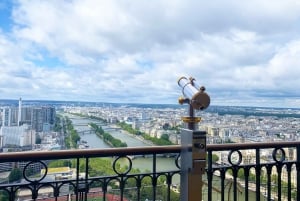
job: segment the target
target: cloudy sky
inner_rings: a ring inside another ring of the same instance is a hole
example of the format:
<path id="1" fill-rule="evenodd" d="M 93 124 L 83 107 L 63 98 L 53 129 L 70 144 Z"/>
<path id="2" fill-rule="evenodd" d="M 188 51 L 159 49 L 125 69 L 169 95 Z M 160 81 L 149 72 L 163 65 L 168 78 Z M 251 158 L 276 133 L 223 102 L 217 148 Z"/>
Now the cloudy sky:
<path id="1" fill-rule="evenodd" d="M 300 107 L 300 2 L 296 0 L 254 0 L 250 1 L 226 0 L 201 1 L 196 0 L 37 0 L 2 0 L 0 4 L 0 99 L 9 99 L 56 100 L 95 101 L 130 103 L 176 103 L 181 91 L 176 81 L 182 76 L 193 77 L 201 84 L 205 86 L 210 97 L 212 105 L 235 105 L 285 107 Z"/>

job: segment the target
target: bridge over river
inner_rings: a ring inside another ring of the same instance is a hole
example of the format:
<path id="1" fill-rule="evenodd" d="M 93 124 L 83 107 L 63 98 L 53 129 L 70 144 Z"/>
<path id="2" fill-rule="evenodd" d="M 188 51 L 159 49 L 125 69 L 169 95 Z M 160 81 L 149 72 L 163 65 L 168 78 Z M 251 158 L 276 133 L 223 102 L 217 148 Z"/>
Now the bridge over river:
<path id="1" fill-rule="evenodd" d="M 81 130 L 76 132 L 80 135 L 93 134 L 95 134 L 95 131 L 92 129 L 87 129 L 85 130 Z M 107 127 L 104 129 L 106 130 L 104 131 L 109 133 L 111 131 L 117 131 L 121 132 L 122 129 L 118 127 Z"/>
<path id="2" fill-rule="evenodd" d="M 88 123 L 83 122 L 85 123 L 83 123 L 78 122 L 74 123 L 71 123 L 75 126 L 79 126 L 77 127 L 82 126 L 87 126 L 90 124 Z M 110 124 L 102 122 L 96 122 L 98 123 L 92 122 L 98 126 L 102 126 L 100 127 L 104 126 L 108 126 Z"/>

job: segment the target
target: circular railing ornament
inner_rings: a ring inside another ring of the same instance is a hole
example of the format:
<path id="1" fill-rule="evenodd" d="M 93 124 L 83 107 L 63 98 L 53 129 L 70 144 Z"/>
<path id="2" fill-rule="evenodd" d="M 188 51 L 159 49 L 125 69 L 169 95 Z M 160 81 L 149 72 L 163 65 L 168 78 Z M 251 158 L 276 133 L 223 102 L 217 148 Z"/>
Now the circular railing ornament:
<path id="1" fill-rule="evenodd" d="M 47 175 L 48 171 L 48 167 L 47 166 L 44 162 L 40 161 L 32 161 L 28 163 L 27 163 L 24 168 L 23 171 L 23 176 L 25 180 L 31 183 L 35 182 L 39 182 L 43 180 Z M 34 166 L 36 165 L 34 164 L 42 164 L 40 165 L 45 168 L 40 168 L 45 170 L 46 171 L 41 171 L 41 176 L 39 178 L 35 177 L 30 177 L 30 175 L 26 175 L 32 171 L 31 167 Z"/>
<path id="2" fill-rule="evenodd" d="M 234 150 L 230 151 L 230 152 L 228 156 L 228 162 L 233 166 L 239 166 L 241 164 L 242 160 L 242 153 L 238 150 Z"/>
<path id="3" fill-rule="evenodd" d="M 286 156 L 285 152 L 283 148 L 275 148 L 272 153 L 272 156 L 273 160 L 277 162 L 278 163 L 283 163 L 285 161 L 286 157 Z"/>
<path id="4" fill-rule="evenodd" d="M 181 164 L 180 166 L 181 162 L 181 156 L 182 155 L 178 154 L 175 159 L 175 164 L 178 169 L 181 169 Z"/>
<path id="5" fill-rule="evenodd" d="M 132 159 L 128 156 L 120 156 L 116 158 L 113 163 L 113 168 L 114 172 L 120 176 L 121 175 L 125 175 L 129 173 L 131 171 L 132 167 Z M 127 170 L 123 171 L 123 172 L 119 170 L 118 171 L 117 163 L 119 160 L 123 160 L 121 159 L 126 159 L 128 162 L 128 166 Z"/>

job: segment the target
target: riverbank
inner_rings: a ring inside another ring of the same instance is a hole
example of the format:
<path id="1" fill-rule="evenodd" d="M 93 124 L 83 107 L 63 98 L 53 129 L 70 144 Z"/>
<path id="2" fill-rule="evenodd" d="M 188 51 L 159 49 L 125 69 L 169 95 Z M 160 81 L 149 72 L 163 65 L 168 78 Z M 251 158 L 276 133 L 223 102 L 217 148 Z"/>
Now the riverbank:
<path id="1" fill-rule="evenodd" d="M 169 145 L 169 142 L 167 142 L 162 139 L 153 138 L 153 139 L 157 139 L 157 143 L 156 141 L 154 142 L 151 137 L 148 137 L 152 139 L 147 139 L 142 135 L 137 135 L 128 131 L 121 126 L 117 124 L 107 124 L 107 123 L 103 126 L 102 127 L 104 131 L 105 129 L 105 132 L 109 133 L 116 138 L 122 139 L 123 138 L 122 135 L 126 138 L 125 136 L 128 136 L 137 141 L 142 143 L 145 146 L 167 145 Z M 95 121 L 95 123 L 99 122 L 103 123 L 103 120 L 100 120 L 93 117 L 75 114 L 73 113 L 68 115 L 76 116 L 87 123 L 88 126 L 91 122 Z M 132 147 L 141 146 L 141 145 L 137 143 L 133 143 L 129 144 L 127 143 L 128 146 Z M 83 126 L 80 124 L 76 126 Z M 71 119 L 76 121 L 76 118 L 73 119 Z M 90 128 L 89 126 L 88 131 Z M 107 126 L 107 130 L 106 128 Z"/>
<path id="2" fill-rule="evenodd" d="M 148 140 L 146 140 L 141 136 L 136 135 L 132 134 L 127 131 L 122 129 L 123 128 L 117 127 L 121 129 L 120 132 L 123 134 L 125 134 L 142 142 L 151 146 L 155 146 L 156 145 L 152 142 Z"/>
<path id="3" fill-rule="evenodd" d="M 113 137 L 109 132 L 105 131 L 102 127 L 97 125 L 98 124 L 93 123 L 89 123 L 90 126 L 95 133 L 98 137 L 102 138 L 102 140 L 109 144 L 111 146 L 115 148 L 123 147 L 127 147 L 127 143 L 122 141 L 118 138 Z"/>

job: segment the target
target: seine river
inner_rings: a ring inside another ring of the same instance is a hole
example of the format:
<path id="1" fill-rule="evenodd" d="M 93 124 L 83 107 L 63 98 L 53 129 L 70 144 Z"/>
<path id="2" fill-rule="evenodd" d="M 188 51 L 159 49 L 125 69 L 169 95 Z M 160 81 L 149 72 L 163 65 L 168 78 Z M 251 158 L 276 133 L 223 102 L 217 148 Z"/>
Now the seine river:
<path id="1" fill-rule="evenodd" d="M 123 130 L 116 130 L 112 129 L 108 126 L 102 126 L 103 130 L 109 133 L 114 137 L 122 141 L 127 143 L 128 147 L 151 146 L 149 143 L 144 142 L 140 139 L 138 139 L 134 136 Z M 92 119 L 88 119 L 68 114 L 63 114 L 68 116 L 73 123 L 74 127 L 77 131 L 90 130 L 90 127 L 87 125 L 92 122 L 95 123 L 100 123 L 102 122 Z M 106 144 L 103 140 L 94 134 L 86 134 L 84 135 L 80 135 L 81 139 L 82 140 L 86 141 L 90 148 L 110 148 L 110 146 Z M 175 170 L 179 169 L 176 167 L 174 158 L 157 158 L 156 171 Z M 132 162 L 133 168 L 137 168 L 142 171 L 151 171 L 152 163 L 152 158 L 135 158 Z M 238 201 L 244 201 L 244 189 L 239 185 Z M 175 184 L 180 184 L 180 175 L 174 175 L 172 183 Z M 220 179 L 214 175 L 213 184 L 215 187 L 220 185 Z M 249 201 L 255 200 L 255 192 L 251 191 L 249 193 Z M 220 200 L 220 193 L 213 193 L 213 200 Z M 227 182 L 227 188 L 231 185 L 229 180 Z M 203 195 L 205 195 L 207 189 L 203 189 Z M 225 196 L 228 197 L 228 192 L 225 191 Z M 203 175 L 204 181 L 207 176 Z"/>
<path id="2" fill-rule="evenodd" d="M 108 126 L 102 126 L 103 130 L 109 133 L 114 137 L 122 141 L 127 143 L 128 147 L 151 146 L 151 144 L 144 142 L 140 139 L 139 139 L 127 132 L 123 130 L 116 130 L 112 129 Z M 100 121 L 92 119 L 88 119 L 73 115 L 67 114 L 63 114 L 69 117 L 72 122 L 75 129 L 79 132 L 85 130 L 90 130 L 90 127 L 87 125 L 92 122 L 95 123 L 101 123 Z M 85 134 L 80 136 L 81 140 L 85 140 L 91 149 L 96 148 L 110 148 L 110 146 L 104 142 L 101 138 L 94 134 Z M 178 170 L 175 164 L 175 158 L 157 158 L 156 171 L 174 170 Z M 133 165 L 132 168 L 137 168 L 143 171 L 151 171 L 152 165 L 152 158 L 136 158 L 132 161 Z M 179 175 L 176 175 L 172 178 L 174 179 L 173 184 L 180 184 L 180 179 Z"/>

